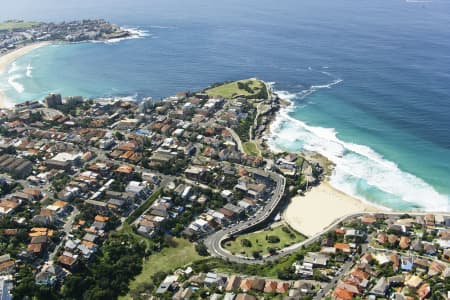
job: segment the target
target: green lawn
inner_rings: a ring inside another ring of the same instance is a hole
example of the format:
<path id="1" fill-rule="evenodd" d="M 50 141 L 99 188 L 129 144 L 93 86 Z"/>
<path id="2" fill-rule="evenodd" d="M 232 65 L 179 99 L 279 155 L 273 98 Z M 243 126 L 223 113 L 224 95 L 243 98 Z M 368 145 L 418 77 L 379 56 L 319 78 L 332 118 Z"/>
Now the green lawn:
<path id="1" fill-rule="evenodd" d="M 244 255 L 252 257 L 254 251 L 260 251 L 261 255 L 268 255 L 268 247 L 274 248 L 281 249 L 298 242 L 303 241 L 305 237 L 289 228 L 285 226 L 279 226 L 274 228 L 247 234 L 239 236 L 234 240 L 225 242 L 224 248 L 232 253 Z M 279 238 L 279 242 L 274 243 L 270 243 L 266 238 L 270 236 L 275 236 Z M 251 242 L 251 247 L 245 247 L 242 241 L 245 239 Z M 289 229 L 290 233 L 285 232 L 283 228 Z"/>
<path id="2" fill-rule="evenodd" d="M 253 142 L 244 142 L 243 145 L 244 151 L 248 154 L 255 156 L 259 156 L 260 155 L 260 151 L 258 149 L 257 145 Z"/>
<path id="3" fill-rule="evenodd" d="M 265 85 L 262 81 L 255 79 L 246 79 L 227 83 L 205 90 L 205 92 L 210 96 L 221 96 L 225 98 L 232 98 L 238 95 L 241 95 L 247 98 L 262 98 L 267 99 L 267 90 Z"/>
<path id="4" fill-rule="evenodd" d="M 151 277 L 156 273 L 161 271 L 166 272 L 177 269 L 199 260 L 206 259 L 203 257 L 199 256 L 195 250 L 194 244 L 184 239 L 178 238 L 173 240 L 177 243 L 176 247 L 164 248 L 161 252 L 153 254 L 144 261 L 143 265 L 143 269 L 140 275 L 136 276 L 129 286 L 131 291 L 141 283 L 151 281 Z M 129 295 L 120 298 L 123 299 L 131 299 Z"/>
<path id="5" fill-rule="evenodd" d="M 29 22 L 11 21 L 6 21 L 8 22 L 4 22 L 0 23 L 0 30 L 4 30 L 21 29 L 31 28 L 33 26 L 40 24 L 39 22 Z"/>

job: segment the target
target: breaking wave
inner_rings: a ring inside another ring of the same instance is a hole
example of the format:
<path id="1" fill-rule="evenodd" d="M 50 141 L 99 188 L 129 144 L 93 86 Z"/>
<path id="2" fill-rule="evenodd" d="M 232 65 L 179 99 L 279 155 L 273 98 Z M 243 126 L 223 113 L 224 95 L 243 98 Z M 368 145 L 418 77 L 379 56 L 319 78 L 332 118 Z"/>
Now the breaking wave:
<path id="1" fill-rule="evenodd" d="M 103 42 L 108 44 L 121 42 L 121 41 L 125 40 L 134 39 L 138 39 L 147 37 L 151 35 L 148 31 L 136 28 L 128 28 L 124 27 L 121 29 L 126 30 L 132 35 L 125 37 L 121 38 L 117 38 L 109 39 L 106 41 Z"/>
<path id="2" fill-rule="evenodd" d="M 280 111 L 279 115 L 271 127 L 271 133 L 267 140 L 269 145 L 273 150 L 308 151 L 319 153 L 329 159 L 336 165 L 330 180 L 331 185 L 346 193 L 366 201 L 394 209 L 403 210 L 450 211 L 449 197 L 439 193 L 430 185 L 416 176 L 402 170 L 393 162 L 388 160 L 368 146 L 351 143 L 338 139 L 336 129 L 313 126 L 294 118 L 289 114 L 295 109 L 300 109 L 295 102 L 301 100 L 318 90 L 332 87 L 343 80 L 335 80 L 329 84 L 312 86 L 308 89 L 296 94 L 283 91 L 275 92 L 283 99 L 289 101 L 292 105 Z M 304 102 L 298 103 L 303 106 Z"/>
<path id="3" fill-rule="evenodd" d="M 8 80 L 9 85 L 13 87 L 18 93 L 23 93 L 25 89 L 23 85 L 15 80 L 19 79 L 23 77 L 20 75 L 13 75 L 9 77 Z"/>

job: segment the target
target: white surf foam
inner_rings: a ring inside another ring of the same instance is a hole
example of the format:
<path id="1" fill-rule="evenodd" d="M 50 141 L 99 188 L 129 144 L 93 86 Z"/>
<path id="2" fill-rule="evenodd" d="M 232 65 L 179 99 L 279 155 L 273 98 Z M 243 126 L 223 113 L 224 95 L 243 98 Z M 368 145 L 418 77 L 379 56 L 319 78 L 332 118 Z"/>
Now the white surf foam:
<path id="1" fill-rule="evenodd" d="M 358 193 L 355 181 L 361 179 L 369 185 L 402 200 L 421 207 L 427 211 L 450 211 L 449 196 L 439 194 L 432 186 L 416 176 L 401 170 L 395 163 L 386 159 L 368 146 L 346 142 L 337 138 L 337 133 L 334 129 L 312 126 L 293 118 L 288 113 L 294 109 L 294 105 L 282 110 L 271 128 L 271 134 L 268 138 L 270 147 L 276 151 L 285 150 L 297 151 L 302 150 L 317 152 L 326 157 L 337 165 L 329 181 L 335 188 L 359 198 L 364 197 Z M 277 92 L 280 97 L 291 102 L 295 99 L 300 99 L 304 98 L 305 93 L 293 94 L 283 91 Z M 323 89 L 333 86 L 329 84 L 319 86 Z M 391 203 L 394 209 L 396 203 Z"/>
<path id="2" fill-rule="evenodd" d="M 19 68 L 16 62 L 13 62 L 10 67 L 8 71 L 8 74 L 11 74 L 17 71 Z"/>
<path id="3" fill-rule="evenodd" d="M 32 72 L 33 68 L 29 63 L 26 69 L 26 76 L 29 78 L 33 77 L 32 76 Z"/>
<path id="4" fill-rule="evenodd" d="M 130 36 L 119 38 L 108 39 L 108 40 L 101 42 L 109 44 L 116 43 L 126 40 L 133 39 L 138 39 L 147 37 L 151 35 L 148 31 L 137 28 L 129 28 L 123 27 L 120 29 L 128 31 L 130 34 Z"/>
<path id="5" fill-rule="evenodd" d="M 295 97 L 301 100 L 322 89 L 330 89 L 331 87 L 340 83 L 344 81 L 343 80 L 338 78 L 327 84 L 319 85 L 313 85 L 308 89 L 306 89 L 295 95 Z"/>
<path id="6" fill-rule="evenodd" d="M 9 76 L 8 81 L 9 85 L 13 87 L 18 93 L 23 93 L 25 89 L 24 90 L 24 86 L 20 83 L 15 80 L 19 79 L 23 77 L 20 75 L 11 75 L 13 76 Z"/>

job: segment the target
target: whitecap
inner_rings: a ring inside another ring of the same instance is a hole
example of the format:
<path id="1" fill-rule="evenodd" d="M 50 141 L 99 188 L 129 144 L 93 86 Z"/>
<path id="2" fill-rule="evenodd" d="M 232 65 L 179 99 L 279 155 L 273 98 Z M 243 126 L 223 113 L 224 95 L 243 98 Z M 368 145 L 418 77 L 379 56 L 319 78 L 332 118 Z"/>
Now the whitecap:
<path id="1" fill-rule="evenodd" d="M 276 94 L 278 94 L 283 97 L 280 98 L 286 97 L 286 95 L 289 95 L 290 100 L 296 99 L 301 100 L 305 99 L 308 96 L 322 89 L 329 89 L 335 85 L 339 84 L 343 82 L 343 80 L 339 78 L 338 78 L 336 79 L 335 79 L 331 82 L 326 84 L 318 85 L 312 85 L 307 89 L 305 89 L 300 92 L 296 94 L 293 94 L 286 91 L 276 91 Z"/>
<path id="2" fill-rule="evenodd" d="M 33 68 L 29 63 L 26 70 L 26 76 L 30 78 L 32 77 L 32 72 Z"/>

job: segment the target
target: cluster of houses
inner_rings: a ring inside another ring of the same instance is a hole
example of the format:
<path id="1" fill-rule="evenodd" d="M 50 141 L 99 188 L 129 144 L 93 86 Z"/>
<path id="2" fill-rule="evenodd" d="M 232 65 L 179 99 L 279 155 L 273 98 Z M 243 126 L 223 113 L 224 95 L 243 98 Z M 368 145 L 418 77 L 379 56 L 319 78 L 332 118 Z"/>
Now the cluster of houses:
<path id="1" fill-rule="evenodd" d="M 4 30 L 0 29 L 0 53 L 6 52 L 19 46 L 25 44 L 38 41 L 53 41 L 60 40 L 71 42 L 117 38 L 125 37 L 130 35 L 130 33 L 102 19 L 88 20 L 54 23 L 34 23 L 30 24 L 22 21 L 12 20 L 7 22 Z"/>
<path id="2" fill-rule="evenodd" d="M 263 278 L 223 274 L 212 272 L 195 274 L 190 266 L 186 270 L 178 270 L 172 274 L 167 276 L 158 286 L 155 293 L 156 297 L 163 295 L 171 295 L 172 299 L 176 300 L 187 299 L 194 296 L 195 292 L 200 289 L 208 290 L 214 288 L 214 292 L 209 294 L 208 299 L 222 299 L 235 300 L 244 299 L 253 300 L 265 298 L 269 299 L 275 296 L 279 296 L 283 299 L 298 299 L 302 297 L 313 295 L 319 286 L 309 281 L 287 281 Z"/>
<path id="3" fill-rule="evenodd" d="M 439 282 L 444 283 L 450 280 L 449 248 L 450 234 L 450 216 L 429 214 L 428 215 L 406 216 L 363 217 L 360 221 L 369 228 L 370 240 L 366 252 L 362 253 L 360 258 L 349 272 L 345 274 L 337 283 L 332 295 L 334 299 L 353 299 L 357 297 L 368 297 L 368 299 L 384 298 L 399 299 L 427 299 L 431 297 L 433 290 Z M 444 298 L 449 296 L 441 291 L 437 291 Z M 345 228 L 339 230 L 345 233 Z"/>
<path id="4" fill-rule="evenodd" d="M 63 252 L 58 258 L 58 262 L 64 267 L 69 270 L 73 270 L 76 266 L 78 259 L 82 257 L 87 260 L 90 260 L 92 256 L 97 250 L 102 241 L 106 238 L 107 233 L 106 228 L 109 217 L 101 215 L 97 215 L 88 227 L 85 220 L 79 220 L 78 223 L 73 226 L 73 232 L 81 232 L 77 235 L 83 237 L 79 238 L 72 235 L 68 236 L 64 241 Z"/>

